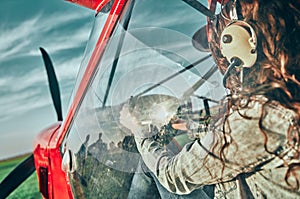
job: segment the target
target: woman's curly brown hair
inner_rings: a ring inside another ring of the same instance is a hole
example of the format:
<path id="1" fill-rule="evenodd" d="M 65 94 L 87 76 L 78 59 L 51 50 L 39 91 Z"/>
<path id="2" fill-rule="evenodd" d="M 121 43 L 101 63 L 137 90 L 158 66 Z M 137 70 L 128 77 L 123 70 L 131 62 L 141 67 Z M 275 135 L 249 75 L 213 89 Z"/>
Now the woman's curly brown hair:
<path id="1" fill-rule="evenodd" d="M 237 11 L 242 20 L 248 22 L 256 32 L 258 40 L 257 45 L 258 57 L 255 65 L 249 69 L 246 69 L 245 73 L 243 86 L 245 92 L 249 92 L 254 93 L 261 92 L 260 88 L 264 88 L 264 94 L 271 99 L 278 101 L 295 110 L 300 115 L 300 0 L 241 0 L 237 2 Z M 220 36 L 222 31 L 229 22 L 220 15 L 218 15 L 217 22 L 212 31 L 212 40 L 210 44 L 214 59 L 222 72 L 225 72 L 229 64 L 225 57 L 222 54 L 219 47 L 220 43 Z M 238 78 L 232 77 L 230 79 L 233 90 L 240 85 Z"/>
<path id="2" fill-rule="evenodd" d="M 227 84 L 232 93 L 239 92 L 239 96 L 247 96 L 264 95 L 270 100 L 277 101 L 287 108 L 295 111 L 300 119 L 300 0 L 237 0 L 236 5 L 237 13 L 240 19 L 250 24 L 254 30 L 257 36 L 257 53 L 258 55 L 256 63 L 250 68 L 244 69 L 244 78 L 242 83 L 237 76 L 231 75 L 228 79 Z M 220 51 L 220 37 L 223 30 L 230 21 L 221 15 L 218 15 L 214 25 L 212 26 L 210 47 L 214 58 L 221 72 L 225 73 L 229 63 Z M 296 131 L 287 133 L 287 142 L 296 144 L 298 146 L 300 142 L 299 127 L 299 119 L 295 122 L 297 127 Z M 300 171 L 300 165 L 296 164 L 287 166 L 289 167 L 286 177 L 287 184 L 289 176 L 298 177 L 294 175 L 295 169 Z M 237 101 L 231 100 L 231 105 L 239 106 Z M 300 155 L 300 151 L 297 146 L 298 152 L 294 158 L 299 159 Z M 228 13 L 229 3 L 222 10 Z M 297 179 L 297 184 L 296 188 L 299 188 L 299 179 Z M 223 149 L 229 146 L 226 143 Z"/>

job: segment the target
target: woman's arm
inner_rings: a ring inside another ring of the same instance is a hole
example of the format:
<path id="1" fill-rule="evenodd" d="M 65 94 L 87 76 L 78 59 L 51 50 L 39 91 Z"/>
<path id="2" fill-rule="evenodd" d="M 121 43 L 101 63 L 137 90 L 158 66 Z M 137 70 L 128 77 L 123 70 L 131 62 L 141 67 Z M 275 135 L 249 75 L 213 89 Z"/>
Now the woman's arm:
<path id="1" fill-rule="evenodd" d="M 233 166 L 227 167 L 222 170 L 224 166 L 223 162 L 208 152 L 212 150 L 212 146 L 216 146 L 220 138 L 216 133 L 209 132 L 201 141 L 195 141 L 184 146 L 180 153 L 175 155 L 170 151 L 161 148 L 159 143 L 149 138 L 141 139 L 143 138 L 135 137 L 135 138 L 139 151 L 145 163 L 148 167 L 155 175 L 163 186 L 171 192 L 178 194 L 187 194 L 203 185 L 214 184 L 223 181 L 228 181 L 235 177 L 239 173 L 237 166 L 235 170 Z"/>
<path id="2" fill-rule="evenodd" d="M 240 173 L 252 171 L 255 167 L 273 156 L 265 150 L 266 138 L 260 129 L 260 119 L 262 108 L 261 103 L 254 103 L 245 110 L 234 111 L 231 113 L 224 124 L 225 133 L 223 133 L 223 123 L 219 124 L 214 130 L 208 132 L 204 138 L 188 144 L 176 155 L 165 149 L 161 148 L 161 145 L 151 138 L 147 138 L 142 134 L 135 133 L 135 138 L 138 149 L 145 163 L 158 179 L 162 185 L 170 191 L 179 194 L 186 194 L 203 185 L 214 184 L 228 181 L 233 179 Z M 280 146 L 284 144 L 285 138 L 285 134 L 289 126 L 285 120 L 272 120 L 274 113 L 264 115 L 266 128 L 272 129 L 276 123 L 277 128 L 268 133 L 268 143 L 269 150 L 274 151 Z M 223 147 L 226 142 L 228 147 Z"/>

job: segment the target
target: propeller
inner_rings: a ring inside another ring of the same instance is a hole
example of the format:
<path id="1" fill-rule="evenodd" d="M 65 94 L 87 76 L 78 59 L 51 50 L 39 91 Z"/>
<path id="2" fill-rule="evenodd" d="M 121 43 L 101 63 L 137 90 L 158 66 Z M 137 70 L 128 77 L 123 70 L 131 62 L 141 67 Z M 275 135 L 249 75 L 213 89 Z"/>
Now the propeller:
<path id="1" fill-rule="evenodd" d="M 35 171 L 34 160 L 33 154 L 32 154 L 22 162 L 11 172 L 9 174 L 0 184 L 0 198 L 3 199 L 5 198 L 13 191 L 24 181 Z"/>
<path id="2" fill-rule="evenodd" d="M 23 182 L 35 171 L 34 159 L 34 155 L 32 153 L 30 156 L 23 161 L 16 167 L 4 178 L 0 184 L 0 199 L 4 199 L 5 198 L 12 192 Z M 50 90 L 51 95 L 53 102 L 57 115 L 57 120 L 59 121 L 63 121 L 62 112 L 60 94 L 59 86 L 58 83 L 52 62 L 47 52 L 42 48 L 40 48 L 47 73 Z"/>
<path id="3" fill-rule="evenodd" d="M 45 66 L 47 73 L 48 79 L 51 95 L 53 102 L 57 115 L 57 119 L 58 121 L 62 121 L 63 120 L 62 113 L 61 102 L 60 91 L 57 79 L 55 73 L 53 65 L 51 60 L 48 54 L 44 49 L 40 47 L 40 51 L 41 51 Z"/>

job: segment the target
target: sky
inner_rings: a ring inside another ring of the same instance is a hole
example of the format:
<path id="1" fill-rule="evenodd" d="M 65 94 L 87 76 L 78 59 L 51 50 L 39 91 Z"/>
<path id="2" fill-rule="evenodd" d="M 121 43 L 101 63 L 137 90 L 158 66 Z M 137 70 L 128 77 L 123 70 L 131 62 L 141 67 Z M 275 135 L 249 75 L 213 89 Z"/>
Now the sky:
<path id="1" fill-rule="evenodd" d="M 43 47 L 49 54 L 53 62 L 60 87 L 62 101 L 63 113 L 64 117 L 66 114 L 75 80 L 94 19 L 95 11 L 61 0 L 2 0 L 0 3 L 0 160 L 33 151 L 33 142 L 38 133 L 56 121 L 56 115 L 50 94 L 46 73 L 40 52 L 38 47 Z"/>

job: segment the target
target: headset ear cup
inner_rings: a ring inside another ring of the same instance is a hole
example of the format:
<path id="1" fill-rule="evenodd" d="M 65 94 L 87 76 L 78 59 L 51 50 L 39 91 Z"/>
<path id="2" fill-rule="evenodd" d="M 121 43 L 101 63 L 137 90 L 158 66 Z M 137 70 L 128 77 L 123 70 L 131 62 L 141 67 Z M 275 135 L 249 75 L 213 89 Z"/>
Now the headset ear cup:
<path id="1" fill-rule="evenodd" d="M 254 65 L 256 61 L 257 57 L 257 50 L 256 52 L 257 41 L 255 33 L 252 27 L 247 23 L 243 21 L 234 21 L 225 27 L 221 35 L 220 48 L 223 55 L 230 62 L 231 62 L 233 58 L 238 58 L 242 61 L 241 66 L 246 67 L 250 67 Z"/>

